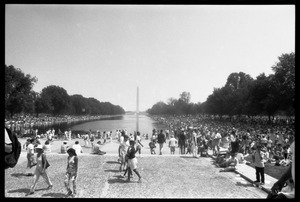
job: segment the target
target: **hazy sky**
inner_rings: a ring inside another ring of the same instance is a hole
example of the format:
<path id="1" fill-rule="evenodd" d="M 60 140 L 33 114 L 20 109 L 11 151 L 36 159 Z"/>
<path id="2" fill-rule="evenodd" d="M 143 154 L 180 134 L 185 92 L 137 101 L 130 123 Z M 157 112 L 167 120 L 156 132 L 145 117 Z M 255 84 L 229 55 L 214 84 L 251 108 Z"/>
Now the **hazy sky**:
<path id="1" fill-rule="evenodd" d="M 212 5 L 148 5 L 144 6 L 140 5 L 6 5 L 5 12 L 5 64 L 20 68 L 24 73 L 39 78 L 33 89 L 37 92 L 50 85 L 56 85 L 65 89 L 69 95 L 80 94 L 85 97 L 93 97 L 102 102 L 107 101 L 122 107 L 127 111 L 136 109 L 136 90 L 139 85 L 140 105 L 140 111 L 150 108 L 159 101 L 167 102 L 170 97 L 177 99 L 183 91 L 191 92 L 191 103 L 204 102 L 214 89 L 224 86 L 229 75 L 234 72 L 243 72 L 255 78 L 261 73 L 268 75 L 272 73 L 271 67 L 277 62 L 280 54 L 295 52 L 295 6 L 291 5 L 251 5 L 240 6 Z"/>

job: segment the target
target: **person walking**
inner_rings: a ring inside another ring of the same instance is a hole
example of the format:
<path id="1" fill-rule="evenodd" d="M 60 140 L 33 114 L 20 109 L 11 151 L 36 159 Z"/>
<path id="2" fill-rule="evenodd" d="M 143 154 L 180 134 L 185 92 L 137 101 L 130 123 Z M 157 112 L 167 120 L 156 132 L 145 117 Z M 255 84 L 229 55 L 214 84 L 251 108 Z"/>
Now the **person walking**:
<path id="1" fill-rule="evenodd" d="M 130 146 L 128 147 L 127 154 L 128 160 L 128 164 L 130 171 L 128 169 L 128 175 L 127 182 L 131 181 L 130 180 L 130 176 L 131 170 L 136 173 L 139 178 L 138 183 L 141 183 L 141 177 L 138 171 L 137 170 L 137 158 L 135 156 L 136 151 L 134 145 L 135 145 L 135 141 L 134 140 L 130 140 Z"/>
<path id="2" fill-rule="evenodd" d="M 29 144 L 27 146 L 27 176 L 32 176 L 35 174 L 31 173 L 31 168 L 36 165 L 36 162 L 34 154 L 34 144 L 33 146 L 34 139 L 29 139 Z"/>
<path id="3" fill-rule="evenodd" d="M 69 154 L 67 161 L 67 168 L 65 176 L 65 180 L 64 183 L 67 190 L 68 191 L 66 197 L 73 196 L 71 197 L 75 197 L 76 193 L 76 185 L 78 170 L 78 158 L 76 152 L 73 148 L 71 148 L 67 150 L 68 156 Z M 70 184 L 72 183 L 73 185 L 73 193 L 72 190 L 70 188 Z"/>
<path id="4" fill-rule="evenodd" d="M 162 155 L 163 145 L 165 142 L 166 144 L 166 138 L 163 132 L 163 130 L 160 130 L 160 134 L 159 132 L 157 139 L 159 144 L 159 155 Z"/>
<path id="5" fill-rule="evenodd" d="M 51 189 L 53 186 L 47 172 L 47 169 L 50 165 L 47 160 L 46 156 L 43 152 L 43 150 L 42 145 L 38 145 L 36 148 L 37 153 L 36 160 L 37 163 L 36 168 L 34 174 L 34 182 L 32 186 L 31 187 L 30 192 L 26 195 L 29 195 L 34 194 L 35 188 L 38 181 L 41 175 L 43 177 L 48 185 L 48 188 L 46 189 Z"/>

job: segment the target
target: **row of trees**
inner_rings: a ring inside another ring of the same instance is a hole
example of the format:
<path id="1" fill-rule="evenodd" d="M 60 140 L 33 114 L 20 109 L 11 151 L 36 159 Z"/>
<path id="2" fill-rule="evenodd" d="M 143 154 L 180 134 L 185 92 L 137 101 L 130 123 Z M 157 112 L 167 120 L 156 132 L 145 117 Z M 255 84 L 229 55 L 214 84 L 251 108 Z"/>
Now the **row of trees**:
<path id="1" fill-rule="evenodd" d="M 289 54 L 283 54 L 278 58 L 279 60 L 272 68 L 274 73 L 267 76 L 263 73 L 259 75 L 254 79 L 249 75 L 242 72 L 236 73 L 232 73 L 228 76 L 226 84 L 220 88 L 214 88 L 213 92 L 204 103 L 190 103 L 190 98 L 191 96 L 189 92 L 183 92 L 178 100 L 173 98 L 169 99 L 167 104 L 161 101 L 153 105 L 154 106 L 146 111 L 151 114 L 208 114 L 221 116 L 226 115 L 230 116 L 237 115 L 246 115 L 250 116 L 263 115 L 268 115 L 269 119 L 277 113 L 281 112 L 287 115 L 294 115 L 295 95 L 295 56 L 294 52 Z"/>
<path id="2" fill-rule="evenodd" d="M 5 111 L 6 117 L 10 117 L 18 113 L 23 113 L 36 114 L 45 113 L 55 115 L 63 114 L 74 115 L 107 115 L 124 114 L 125 112 L 123 108 L 117 105 L 114 105 L 108 102 L 101 102 L 94 98 L 86 98 L 81 95 L 69 95 L 65 89 L 61 87 L 53 85 L 46 87 L 39 93 L 32 91 L 33 85 L 37 82 L 37 78 L 33 77 L 29 74 L 25 74 L 19 69 L 12 66 L 5 65 Z"/>

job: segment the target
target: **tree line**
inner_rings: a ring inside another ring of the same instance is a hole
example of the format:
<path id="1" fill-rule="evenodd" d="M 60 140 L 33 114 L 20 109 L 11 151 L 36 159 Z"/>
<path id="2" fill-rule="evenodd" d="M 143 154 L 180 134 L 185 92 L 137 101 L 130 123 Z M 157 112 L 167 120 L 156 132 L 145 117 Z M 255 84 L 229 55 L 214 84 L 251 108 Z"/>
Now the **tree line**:
<path id="1" fill-rule="evenodd" d="M 67 91 L 63 88 L 55 85 L 51 85 L 46 87 L 39 93 L 32 90 L 33 86 L 37 81 L 38 79 L 28 74 L 25 75 L 22 70 L 11 65 L 9 66 L 5 65 L 5 117 L 11 117 L 15 114 L 21 113 L 34 114 L 37 116 L 41 113 L 45 113 L 53 115 L 58 115 L 62 114 L 71 115 L 109 115 L 124 114 L 125 110 L 119 105 L 114 105 L 109 102 L 103 102 L 91 97 L 87 98 L 77 94 L 73 95 L 68 95 Z"/>
<path id="2" fill-rule="evenodd" d="M 202 103 L 190 103 L 190 98 L 191 96 L 189 92 L 184 92 L 180 95 L 179 99 L 169 98 L 167 104 L 161 101 L 154 104 L 151 108 L 146 111 L 150 114 L 155 115 L 167 114 L 172 115 L 177 114 L 181 115 L 186 114 L 206 114 L 231 117 L 245 115 L 251 117 L 259 115 L 267 115 L 271 119 L 277 114 L 291 116 L 295 114 L 295 55 L 293 52 L 289 54 L 283 54 L 278 57 L 279 61 L 275 65 L 271 67 L 274 73 L 266 76 L 263 72 L 254 79 L 249 75 L 243 72 L 238 72 L 232 73 L 228 76 L 226 84 L 220 88 L 214 88 L 213 93 L 207 97 L 206 101 Z M 200 86 L 198 90 L 202 90 Z"/>

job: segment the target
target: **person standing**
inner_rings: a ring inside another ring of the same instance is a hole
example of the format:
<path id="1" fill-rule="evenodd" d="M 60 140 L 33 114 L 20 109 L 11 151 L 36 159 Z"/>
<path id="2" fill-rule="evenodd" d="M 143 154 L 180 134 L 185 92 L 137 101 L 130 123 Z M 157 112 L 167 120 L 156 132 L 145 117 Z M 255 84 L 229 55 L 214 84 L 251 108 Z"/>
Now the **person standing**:
<path id="1" fill-rule="evenodd" d="M 256 147 L 256 151 L 253 154 L 252 158 L 256 171 L 256 181 L 253 182 L 260 183 L 262 185 L 264 185 L 265 181 L 264 172 L 264 163 L 266 159 L 266 154 L 262 151 L 261 150 L 261 145 L 257 145 Z"/>
<path id="2" fill-rule="evenodd" d="M 34 154 L 34 144 L 33 146 L 34 139 L 30 139 L 29 142 L 29 144 L 27 146 L 27 176 L 33 176 L 33 173 L 30 172 L 31 168 L 35 165 L 36 165 Z"/>
<path id="3" fill-rule="evenodd" d="M 131 170 L 136 173 L 139 178 L 138 183 L 141 183 L 141 177 L 139 173 L 136 169 L 137 169 L 137 158 L 135 156 L 136 151 L 134 145 L 135 145 L 135 141 L 134 140 L 130 140 L 130 146 L 129 146 L 127 151 L 128 163 L 129 168 L 127 169 L 130 169 Z M 128 171 L 128 178 L 127 180 L 129 183 L 130 179 L 130 175 L 131 171 L 129 173 L 129 170 Z"/>
<path id="4" fill-rule="evenodd" d="M 47 160 L 46 156 L 43 152 L 43 150 L 42 145 L 38 145 L 36 148 L 37 153 L 36 160 L 37 163 L 36 168 L 34 174 L 34 182 L 32 186 L 31 187 L 30 192 L 26 195 L 29 195 L 34 194 L 35 188 L 38 181 L 41 175 L 43 177 L 48 185 L 48 188 L 46 189 L 51 189 L 53 186 L 51 182 L 47 172 L 47 167 L 48 169 L 49 164 Z"/>
<path id="5" fill-rule="evenodd" d="M 72 197 L 75 197 L 76 193 L 76 185 L 78 170 L 78 158 L 76 152 L 73 148 L 71 148 L 67 150 L 68 156 L 69 154 L 67 161 L 67 168 L 65 176 L 65 180 L 64 183 L 66 188 L 68 192 L 66 196 L 67 197 L 71 196 L 72 194 Z M 73 185 L 73 193 L 72 190 L 70 188 L 70 184 L 72 183 Z"/>
<path id="6" fill-rule="evenodd" d="M 180 154 L 185 154 L 185 147 L 186 137 L 183 129 L 182 129 L 180 134 L 179 137 L 179 142 L 178 143 L 180 148 L 179 152 L 180 150 Z"/>
<path id="7" fill-rule="evenodd" d="M 174 155 L 175 153 L 175 149 L 177 142 L 177 141 L 174 137 L 174 135 L 171 135 L 171 137 L 169 141 L 170 153 Z"/>
<path id="8" fill-rule="evenodd" d="M 137 144 L 136 149 L 137 151 L 135 152 L 139 152 L 139 157 L 141 157 L 141 147 L 143 147 L 143 144 L 141 142 L 140 132 L 137 132 L 136 137 L 136 146 Z"/>
<path id="9" fill-rule="evenodd" d="M 158 138 L 159 148 L 159 155 L 162 155 L 163 145 L 165 142 L 166 144 L 166 138 L 163 132 L 163 130 L 160 130 L 160 133 L 158 135 L 157 140 Z"/>
<path id="10" fill-rule="evenodd" d="M 123 140 L 120 144 L 119 149 L 119 154 L 121 162 L 121 164 L 119 170 L 121 172 L 126 169 L 126 159 L 125 159 L 128 147 L 130 146 L 129 143 L 129 137 L 126 135 L 124 135 L 124 139 Z"/>
<path id="11" fill-rule="evenodd" d="M 155 150 L 156 146 L 155 144 L 155 140 L 151 140 L 149 143 L 150 153 L 152 154 L 156 154 Z"/>
<path id="12" fill-rule="evenodd" d="M 86 133 L 84 136 L 84 144 L 85 142 L 84 147 L 88 147 L 89 145 L 89 136 L 87 132 Z"/>
<path id="13" fill-rule="evenodd" d="M 197 141 L 198 143 L 197 139 L 201 136 L 200 132 L 199 134 L 195 133 L 198 131 L 194 130 L 192 134 L 192 149 L 191 147 L 192 151 L 193 157 L 197 158 L 197 150 L 198 152 L 197 145 Z"/>

